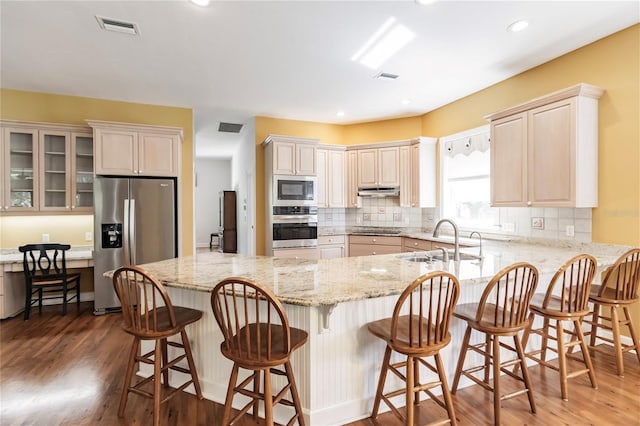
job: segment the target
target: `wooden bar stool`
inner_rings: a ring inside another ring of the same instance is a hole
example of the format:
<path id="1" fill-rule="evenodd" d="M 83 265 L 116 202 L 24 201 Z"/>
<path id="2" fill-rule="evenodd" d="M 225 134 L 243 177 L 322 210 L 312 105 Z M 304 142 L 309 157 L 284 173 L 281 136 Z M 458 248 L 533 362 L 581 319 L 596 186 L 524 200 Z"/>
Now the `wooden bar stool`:
<path id="1" fill-rule="evenodd" d="M 640 363 L 640 344 L 629 311 L 629 307 L 640 300 L 638 293 L 640 284 L 640 248 L 633 248 L 618 258 L 614 265 L 607 269 L 601 284 L 592 286 L 589 301 L 594 304 L 592 319 L 583 321 L 592 325 L 591 331 L 584 335 L 590 335 L 589 349 L 601 352 L 608 352 L 609 348 L 596 346 L 596 339 L 600 339 L 609 343 L 613 344 L 616 356 L 617 375 L 624 376 L 623 353 L 634 350 Z M 621 340 L 620 327 L 627 325 L 633 344 L 629 345 L 624 344 Z M 613 339 L 598 334 L 598 328 L 612 331 Z M 618 308 L 622 308 L 625 317 L 621 319 L 618 314 Z M 609 308 L 609 313 L 600 312 L 600 307 Z"/>
<path id="2" fill-rule="evenodd" d="M 597 388 L 596 377 L 587 346 L 581 327 L 582 320 L 589 313 L 588 300 L 592 281 L 596 270 L 597 262 L 595 258 L 587 254 L 581 254 L 570 259 L 555 273 L 548 287 L 546 294 L 537 294 L 533 296 L 530 306 L 529 325 L 523 334 L 522 343 L 525 348 L 531 333 L 542 336 L 541 349 L 526 353 L 527 357 L 546 367 L 559 371 L 562 399 L 568 402 L 568 392 L 567 379 L 588 373 L 593 388 Z M 581 360 L 587 368 L 567 373 L 567 352 L 572 353 L 572 348 L 580 344 L 582 355 Z M 558 354 L 558 367 L 546 361 L 547 349 Z M 543 318 L 543 327 L 533 329 L 534 320 L 536 315 Z M 573 331 L 565 330 L 563 326 L 564 320 L 573 323 Z M 548 340 L 556 340 L 556 348 L 548 346 Z M 565 339 L 565 332 L 571 335 L 570 341 Z M 555 334 L 551 333 L 549 329 L 555 329 Z M 555 326 L 549 323 L 555 320 Z"/>
<path id="3" fill-rule="evenodd" d="M 452 393 L 456 392 L 461 374 L 493 393 L 494 411 L 494 425 L 500 425 L 500 418 L 501 401 L 527 393 L 532 414 L 536 412 L 533 392 L 528 374 L 522 343 L 518 335 L 528 324 L 529 305 L 538 281 L 538 271 L 533 265 L 520 261 L 501 270 L 493 277 L 484 290 L 479 303 L 470 303 L 457 306 L 453 315 L 467 322 L 467 325 L 452 387 Z M 502 372 L 524 383 L 525 388 L 502 396 L 500 388 L 500 377 Z M 466 354 L 470 350 L 483 355 L 484 364 L 463 370 Z M 471 346 L 470 341 L 472 329 L 485 334 L 485 341 Z M 501 348 L 517 353 L 517 358 L 502 362 L 500 352 Z M 522 378 L 507 368 L 519 364 L 522 372 Z M 500 337 L 509 337 L 513 337 L 514 347 L 500 341 Z M 490 383 L 489 369 L 493 368 L 493 384 Z M 485 376 L 481 379 L 473 374 L 483 372 Z"/>
<path id="4" fill-rule="evenodd" d="M 420 404 L 420 391 L 424 393 L 447 411 L 448 420 L 430 423 L 457 425 L 452 401 L 439 351 L 450 343 L 449 326 L 454 307 L 458 299 L 460 288 L 456 277 L 444 271 L 437 271 L 419 277 L 404 290 L 396 303 L 392 317 L 368 323 L 368 330 L 374 335 L 387 343 L 372 413 L 373 420 L 377 417 L 381 400 L 385 402 L 396 416 L 407 425 L 414 425 L 414 405 Z M 405 382 L 405 388 L 384 393 L 385 380 L 389 370 Z M 437 374 L 438 380 L 421 383 L 419 372 L 421 365 Z M 406 417 L 392 404 L 391 398 L 405 394 Z M 391 363 L 392 350 L 405 356 L 405 360 L 397 363 Z M 440 386 L 442 390 L 442 399 L 438 398 L 430 389 Z M 435 365 L 424 360 L 425 357 L 434 357 Z M 400 368 L 405 368 L 405 375 L 401 372 Z"/>
<path id="5" fill-rule="evenodd" d="M 268 426 L 274 426 L 273 409 L 276 404 L 282 404 L 294 408 L 294 414 L 286 425 L 292 425 L 297 419 L 298 425 L 305 426 L 304 418 L 290 362 L 291 353 L 305 344 L 309 335 L 304 331 L 290 326 L 282 305 L 271 291 L 248 279 L 235 277 L 230 277 L 220 282 L 214 287 L 211 297 L 212 310 L 224 337 L 220 347 L 223 355 L 234 363 L 228 387 L 222 421 L 222 426 L 226 426 L 235 422 L 252 408 L 253 419 L 258 423 L 259 400 L 264 401 L 264 416 Z M 237 415 L 230 419 L 233 400 L 236 392 L 251 399 L 240 411 Z M 272 390 L 272 373 L 286 378 L 287 382 L 277 393 Z M 239 384 L 237 382 L 240 367 L 254 372 Z M 284 399 L 289 391 L 291 399 Z M 277 368 L 283 366 L 284 370 Z"/>
<path id="6" fill-rule="evenodd" d="M 164 286 L 139 268 L 132 266 L 119 268 L 113 275 L 113 284 L 122 306 L 123 322 L 123 330 L 134 336 L 130 352 L 126 375 L 119 407 L 118 416 L 123 418 L 129 391 L 154 400 L 153 425 L 160 425 L 160 405 L 164 403 L 191 384 L 193 383 L 198 400 L 203 398 L 187 334 L 185 330 L 186 326 L 199 320 L 202 315 L 201 311 L 183 307 L 173 306 Z M 136 384 L 131 385 L 136 362 L 154 365 L 154 374 Z M 177 388 L 169 388 L 169 369 L 190 375 L 190 379 Z M 155 349 L 143 355 L 139 355 L 141 340 L 155 340 Z M 182 354 L 171 360 L 168 359 L 168 346 L 184 350 Z M 181 342 L 168 341 L 167 338 L 177 334 L 181 335 Z M 176 365 L 186 357 L 188 368 Z M 153 382 L 152 392 L 143 389 L 149 382 Z M 163 382 L 166 388 L 165 395 L 161 395 Z"/>

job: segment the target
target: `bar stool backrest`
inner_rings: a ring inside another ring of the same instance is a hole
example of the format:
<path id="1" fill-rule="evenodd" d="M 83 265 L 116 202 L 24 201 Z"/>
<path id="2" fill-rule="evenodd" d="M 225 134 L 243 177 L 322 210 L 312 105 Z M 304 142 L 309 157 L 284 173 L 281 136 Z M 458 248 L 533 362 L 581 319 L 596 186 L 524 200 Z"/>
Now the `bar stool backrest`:
<path id="1" fill-rule="evenodd" d="M 614 265 L 607 269 L 603 278 L 599 296 L 604 296 L 607 288 L 615 290 L 615 300 L 627 301 L 637 299 L 640 282 L 640 248 L 635 248 L 630 250 L 618 258 Z"/>
<path id="2" fill-rule="evenodd" d="M 403 345 L 407 345 L 412 348 L 423 348 L 440 344 L 449 340 L 449 326 L 453 311 L 459 297 L 460 287 L 458 279 L 452 274 L 442 271 L 437 271 L 422 276 L 413 281 L 401 294 L 395 306 L 391 324 L 391 344 L 398 340 L 398 333 L 402 334 L 404 341 Z M 408 330 L 398 326 L 402 315 L 409 315 L 411 322 L 402 321 L 402 324 L 408 324 Z"/>
<path id="3" fill-rule="evenodd" d="M 531 264 L 524 262 L 519 262 L 506 267 L 497 273 L 487 285 L 482 294 L 476 315 L 476 320 L 480 325 L 495 329 L 515 330 L 521 329 L 526 325 L 529 312 L 529 304 L 538 282 L 538 270 Z M 490 314 L 486 316 L 485 311 Z"/>
<path id="4" fill-rule="evenodd" d="M 567 261 L 564 265 L 560 267 L 551 280 L 545 296 L 542 308 L 548 308 L 552 303 L 554 308 L 559 308 L 560 312 L 569 313 L 587 313 L 591 284 L 595 274 L 597 263 L 596 259 L 592 256 L 587 254 L 580 254 Z M 553 303 L 553 297 L 558 298 L 559 304 Z M 559 286 L 559 290 L 555 289 Z"/>
<path id="5" fill-rule="evenodd" d="M 113 283 L 115 291 L 122 305 L 123 323 L 123 329 L 132 334 L 151 339 L 159 336 L 175 334 L 179 331 L 172 303 L 164 286 L 157 280 L 138 267 L 133 266 L 121 267 L 113 273 Z"/>

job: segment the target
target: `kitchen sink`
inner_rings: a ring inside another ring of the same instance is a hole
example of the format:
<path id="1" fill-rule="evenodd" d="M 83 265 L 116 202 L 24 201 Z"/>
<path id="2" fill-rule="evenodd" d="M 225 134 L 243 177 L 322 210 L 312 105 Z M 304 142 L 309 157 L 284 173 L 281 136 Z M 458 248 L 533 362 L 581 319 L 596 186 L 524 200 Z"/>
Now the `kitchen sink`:
<path id="1" fill-rule="evenodd" d="M 400 256 L 400 259 L 407 261 L 416 262 L 422 262 L 443 261 L 443 255 L 441 251 L 436 252 L 421 252 L 413 254 L 408 254 Z M 460 253 L 460 260 L 481 260 L 480 256 L 466 253 Z M 449 253 L 449 260 L 454 260 L 454 256 L 453 253 Z"/>

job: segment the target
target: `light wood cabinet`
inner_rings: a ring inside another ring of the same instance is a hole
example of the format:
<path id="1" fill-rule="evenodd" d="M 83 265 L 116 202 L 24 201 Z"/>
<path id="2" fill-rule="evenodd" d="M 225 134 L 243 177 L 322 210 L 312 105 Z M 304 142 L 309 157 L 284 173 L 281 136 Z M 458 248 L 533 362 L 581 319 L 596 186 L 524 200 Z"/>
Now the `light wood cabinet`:
<path id="1" fill-rule="evenodd" d="M 2 139 L 2 211 L 14 213 L 27 212 L 45 212 L 92 211 L 93 197 L 93 138 L 88 127 L 27 122 L 4 122 L 3 124 Z"/>
<path id="2" fill-rule="evenodd" d="M 273 251 L 273 256 L 278 257 L 300 259 L 304 259 L 315 260 L 319 259 L 319 253 L 318 248 L 297 248 L 275 249 Z"/>
<path id="3" fill-rule="evenodd" d="M 358 158 L 357 151 L 347 151 L 346 155 L 347 157 L 347 187 L 346 192 L 347 196 L 346 201 L 346 208 L 355 208 L 359 207 L 359 199 L 357 194 L 358 178 Z"/>
<path id="4" fill-rule="evenodd" d="M 342 208 L 346 207 L 346 187 L 345 183 L 346 175 L 346 164 L 345 147 L 331 147 L 326 145 L 318 148 L 316 153 L 317 159 L 317 199 L 318 207 L 333 208 Z"/>
<path id="5" fill-rule="evenodd" d="M 402 237 L 398 236 L 373 236 L 351 235 L 349 238 L 349 256 L 351 257 L 398 253 L 402 252 Z"/>
<path id="6" fill-rule="evenodd" d="M 391 147 L 360 149 L 357 150 L 358 156 L 357 173 L 358 179 L 358 187 L 364 188 L 387 187 L 396 187 L 400 185 L 400 151 L 398 146 L 389 146 Z"/>
<path id="7" fill-rule="evenodd" d="M 491 123 L 491 172 L 492 206 L 586 207 L 597 207 L 597 151 L 598 129 L 598 100 L 604 91 L 600 88 L 585 84 L 580 84 L 487 116 Z"/>
<path id="8" fill-rule="evenodd" d="M 153 126 L 86 120 L 94 130 L 95 148 L 95 175 L 153 176 L 172 177 L 178 176 L 180 144 L 182 140 L 182 129 L 173 127 Z"/>
<path id="9" fill-rule="evenodd" d="M 269 157 L 271 158 L 273 175 L 286 175 L 317 176 L 316 154 L 318 139 L 295 138 L 287 136 L 271 135 L 263 142 L 267 148 L 271 150 Z"/>
<path id="10" fill-rule="evenodd" d="M 417 238 L 403 237 L 402 244 L 403 242 L 402 251 L 405 252 L 428 251 L 432 250 L 432 242 L 428 240 L 419 239 Z"/>
<path id="11" fill-rule="evenodd" d="M 329 236 L 319 236 L 318 241 L 319 259 L 341 258 L 347 256 L 346 249 L 346 239 L 345 235 L 333 235 Z"/>
<path id="12" fill-rule="evenodd" d="M 437 181 L 436 176 L 436 147 L 437 139 L 424 137 L 421 137 L 410 141 L 410 145 L 400 147 L 400 206 L 405 207 L 425 208 L 436 206 Z"/>

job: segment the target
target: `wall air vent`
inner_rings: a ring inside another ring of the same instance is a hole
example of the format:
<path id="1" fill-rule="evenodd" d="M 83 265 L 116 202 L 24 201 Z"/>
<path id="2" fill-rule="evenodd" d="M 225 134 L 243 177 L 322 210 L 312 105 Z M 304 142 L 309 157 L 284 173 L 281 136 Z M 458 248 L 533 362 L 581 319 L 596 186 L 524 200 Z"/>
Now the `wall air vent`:
<path id="1" fill-rule="evenodd" d="M 96 14 L 96 18 L 99 24 L 100 28 L 105 30 L 119 32 L 128 34 L 133 35 L 139 35 L 140 33 L 138 25 L 135 23 L 98 16 Z"/>
<path id="2" fill-rule="evenodd" d="M 377 74 L 376 73 L 375 78 L 380 79 L 396 79 L 400 76 L 399 75 L 390 73 L 381 72 Z"/>
<path id="3" fill-rule="evenodd" d="M 241 130 L 243 126 L 243 124 L 220 122 L 219 125 L 218 131 L 221 132 L 236 133 L 240 133 Z"/>

